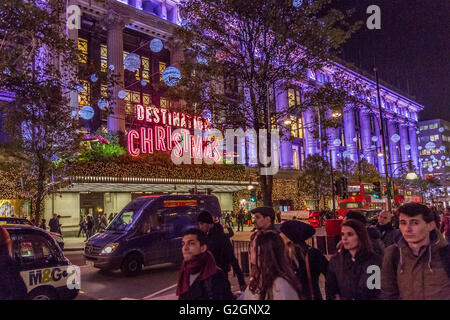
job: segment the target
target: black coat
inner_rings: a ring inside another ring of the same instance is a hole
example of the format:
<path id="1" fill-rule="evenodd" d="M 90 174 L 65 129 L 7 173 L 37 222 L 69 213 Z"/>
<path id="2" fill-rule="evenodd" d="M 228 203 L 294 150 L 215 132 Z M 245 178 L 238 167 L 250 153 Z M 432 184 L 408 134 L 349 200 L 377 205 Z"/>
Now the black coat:
<path id="1" fill-rule="evenodd" d="M 234 254 L 234 250 L 230 240 L 228 236 L 224 233 L 223 229 L 219 224 L 215 224 L 211 229 L 207 235 L 207 239 L 206 241 L 208 249 L 213 255 L 215 259 L 217 266 L 225 272 L 228 272 L 230 265 L 233 269 L 233 270 L 237 277 L 240 284 L 245 284 L 245 280 L 237 259 Z"/>
<path id="2" fill-rule="evenodd" d="M 27 299 L 27 289 L 25 283 L 20 275 L 20 271 L 19 267 L 15 261 L 8 255 L 4 254 L 0 254 L 0 300 L 23 300 Z"/>
<path id="3" fill-rule="evenodd" d="M 346 250 L 345 250 L 331 258 L 326 279 L 326 300 L 335 300 L 337 294 L 339 295 L 341 300 L 372 300 L 377 299 L 380 293 L 380 289 L 369 289 L 367 285 L 367 280 L 373 274 L 368 274 L 367 270 L 369 266 L 374 265 L 379 266 L 381 271 L 382 259 L 379 255 L 374 253 L 364 257 L 357 255 L 355 261 L 352 261 L 350 253 Z"/>
<path id="4" fill-rule="evenodd" d="M 385 248 L 386 248 L 393 244 L 397 242 L 397 241 L 401 235 L 399 230 L 394 228 L 391 223 L 382 226 L 377 224 L 376 228 L 380 233 L 381 237 L 380 237 L 384 244 Z"/>
<path id="5" fill-rule="evenodd" d="M 311 247 L 308 251 L 309 263 L 310 263 L 311 279 L 313 290 L 313 300 L 323 300 L 319 285 L 319 280 L 320 274 L 327 275 L 328 267 L 328 260 L 324 256 L 319 250 Z M 305 293 L 306 297 L 310 297 L 309 288 L 309 283 L 307 275 L 306 265 L 304 261 L 298 256 L 299 264 L 298 268 L 296 268 L 295 273 L 302 285 L 303 291 Z"/>
<path id="6" fill-rule="evenodd" d="M 60 233 L 61 234 L 60 224 L 58 220 L 59 219 L 52 218 L 49 222 L 50 232 Z"/>
<path id="7" fill-rule="evenodd" d="M 385 246 L 382 240 L 381 239 L 381 234 L 377 228 L 372 226 L 371 227 L 367 227 L 367 229 L 371 242 L 374 252 L 379 255 L 382 256 L 384 255 Z"/>
<path id="8" fill-rule="evenodd" d="M 198 276 L 194 281 L 187 292 L 179 296 L 179 300 L 233 300 L 234 297 L 231 291 L 230 284 L 225 274 L 222 270 L 218 269 L 216 273 L 208 279 L 200 281 Z"/>

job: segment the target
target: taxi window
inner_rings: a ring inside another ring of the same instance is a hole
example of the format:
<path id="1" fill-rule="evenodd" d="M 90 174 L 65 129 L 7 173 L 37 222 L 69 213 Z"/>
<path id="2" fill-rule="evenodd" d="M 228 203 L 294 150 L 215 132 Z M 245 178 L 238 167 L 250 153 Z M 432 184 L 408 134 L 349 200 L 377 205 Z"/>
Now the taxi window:
<path id="1" fill-rule="evenodd" d="M 36 235 L 23 235 L 18 242 L 17 251 L 18 257 L 21 261 L 24 266 L 43 267 L 49 266 L 54 263 L 55 259 L 51 259 L 52 257 L 56 257 L 54 250 L 46 239 L 40 236 Z"/>

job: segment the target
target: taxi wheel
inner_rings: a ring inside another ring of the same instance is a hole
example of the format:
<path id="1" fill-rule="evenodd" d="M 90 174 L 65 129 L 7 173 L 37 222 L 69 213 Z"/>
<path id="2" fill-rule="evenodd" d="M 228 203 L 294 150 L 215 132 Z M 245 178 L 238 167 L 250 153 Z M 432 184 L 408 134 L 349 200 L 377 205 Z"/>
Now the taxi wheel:
<path id="1" fill-rule="evenodd" d="M 57 300 L 58 297 L 54 289 L 43 287 L 41 288 L 37 288 L 31 291 L 29 295 L 29 299 L 32 300 Z"/>
<path id="2" fill-rule="evenodd" d="M 135 254 L 130 254 L 123 260 L 121 268 L 122 273 L 123 273 L 127 276 L 135 276 L 139 274 L 141 272 L 142 268 L 142 264 L 141 260 L 139 256 Z"/>

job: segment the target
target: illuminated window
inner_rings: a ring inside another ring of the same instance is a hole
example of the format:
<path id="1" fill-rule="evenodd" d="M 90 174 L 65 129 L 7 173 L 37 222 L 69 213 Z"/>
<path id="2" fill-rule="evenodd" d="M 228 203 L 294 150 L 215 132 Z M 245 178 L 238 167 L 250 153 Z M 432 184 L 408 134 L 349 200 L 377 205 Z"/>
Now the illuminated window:
<path id="1" fill-rule="evenodd" d="M 291 136 L 295 138 L 303 138 L 303 127 L 302 118 L 292 116 L 290 117 L 291 123 Z"/>
<path id="2" fill-rule="evenodd" d="M 78 93 L 78 100 L 79 106 L 80 108 L 85 105 L 90 105 L 90 94 L 91 92 L 90 83 L 91 82 L 82 80 L 83 81 L 80 81 L 83 86 L 83 90 L 79 92 Z"/>
<path id="3" fill-rule="evenodd" d="M 439 135 L 433 135 L 430 137 L 430 141 L 439 141 Z"/>
<path id="4" fill-rule="evenodd" d="M 101 71 L 103 72 L 107 72 L 108 65 L 107 58 L 107 46 L 105 45 L 101 45 L 100 49 L 101 61 Z"/>
<path id="5" fill-rule="evenodd" d="M 106 85 L 102 85 L 101 88 L 101 97 L 104 98 L 108 96 L 108 87 Z"/>
<path id="6" fill-rule="evenodd" d="M 170 108 L 170 104 L 169 100 L 165 98 L 161 98 L 160 101 L 160 107 L 164 109 L 168 109 Z"/>
<path id="7" fill-rule="evenodd" d="M 79 58 L 79 62 L 82 63 L 87 63 L 88 57 L 88 40 L 82 38 L 78 38 L 78 42 Z"/>
<path id="8" fill-rule="evenodd" d="M 428 130 L 428 125 L 423 125 L 425 126 L 420 126 L 420 131 Z"/>
<path id="9" fill-rule="evenodd" d="M 435 129 L 439 126 L 438 125 L 437 123 L 433 123 L 435 124 L 430 124 L 429 127 L 429 129 Z"/>
<path id="10" fill-rule="evenodd" d="M 299 161 L 299 157 L 298 146 L 293 146 L 292 148 L 293 164 L 296 170 L 299 170 L 300 168 Z"/>
<path id="11" fill-rule="evenodd" d="M 146 80 L 149 81 L 150 71 L 150 63 L 149 58 L 143 57 L 141 57 L 142 65 L 142 80 Z"/>
<path id="12" fill-rule="evenodd" d="M 299 88 L 292 88 L 288 89 L 288 101 L 289 107 L 296 106 L 297 104 L 297 106 L 301 104 L 301 95 Z"/>
<path id="13" fill-rule="evenodd" d="M 151 96 L 148 94 L 143 94 L 143 105 L 151 105 Z"/>
<path id="14" fill-rule="evenodd" d="M 166 68 L 166 63 L 162 62 L 159 62 L 159 69 L 160 77 L 160 81 L 162 81 L 162 74 L 163 72 Z"/>
<path id="15" fill-rule="evenodd" d="M 432 152 L 434 154 L 439 154 L 440 153 L 440 149 L 433 149 Z"/>

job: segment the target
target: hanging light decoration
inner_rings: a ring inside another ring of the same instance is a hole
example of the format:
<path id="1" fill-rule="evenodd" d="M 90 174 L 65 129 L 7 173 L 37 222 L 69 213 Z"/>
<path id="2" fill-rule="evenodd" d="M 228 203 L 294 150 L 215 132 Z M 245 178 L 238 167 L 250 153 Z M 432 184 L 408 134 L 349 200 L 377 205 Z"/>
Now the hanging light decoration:
<path id="1" fill-rule="evenodd" d="M 90 77 L 91 81 L 95 83 L 96 82 L 98 81 L 98 78 L 96 74 L 92 74 Z"/>
<path id="2" fill-rule="evenodd" d="M 125 58 L 124 61 L 124 65 L 127 70 L 134 72 L 139 69 L 139 68 L 141 64 L 141 59 L 137 54 L 133 53 L 129 53 Z"/>
<path id="3" fill-rule="evenodd" d="M 163 44 L 161 40 L 157 38 L 155 38 L 151 40 L 150 45 L 150 50 L 155 53 L 156 53 L 160 52 L 163 48 Z"/>
<path id="4" fill-rule="evenodd" d="M 340 139 L 336 139 L 333 141 L 333 145 L 337 147 L 341 145 L 342 143 Z"/>
<path id="5" fill-rule="evenodd" d="M 297 8 L 301 6 L 303 2 L 303 0 L 293 0 L 293 6 Z"/>
<path id="6" fill-rule="evenodd" d="M 95 112 L 93 108 L 87 105 L 84 105 L 80 110 L 80 117 L 86 120 L 89 120 L 93 118 Z"/>
<path id="7" fill-rule="evenodd" d="M 103 110 L 107 108 L 108 103 L 105 99 L 102 99 L 98 100 L 98 106 L 100 110 Z"/>
<path id="8" fill-rule="evenodd" d="M 401 138 L 400 137 L 398 134 L 395 134 L 391 136 L 391 140 L 395 143 L 399 142 Z"/>
<path id="9" fill-rule="evenodd" d="M 142 86 L 146 86 L 147 85 L 147 81 L 146 80 L 142 80 L 141 83 Z"/>
<path id="10" fill-rule="evenodd" d="M 374 142 L 377 142 L 378 141 L 378 137 L 376 136 L 372 136 L 371 140 Z"/>
<path id="11" fill-rule="evenodd" d="M 118 96 L 120 99 L 124 99 L 126 96 L 127 95 L 125 90 L 121 90 L 118 92 Z"/>
<path id="12" fill-rule="evenodd" d="M 79 84 L 75 87 L 78 92 L 80 92 L 84 91 L 84 85 L 83 84 Z"/>
<path id="13" fill-rule="evenodd" d="M 343 153 L 343 157 L 346 158 L 350 157 L 351 155 L 350 151 L 346 150 L 348 151 L 344 151 Z"/>
<path id="14" fill-rule="evenodd" d="M 109 67 L 109 70 L 114 71 L 115 69 L 114 65 L 109 65 L 108 69 Z"/>
<path id="15" fill-rule="evenodd" d="M 425 146 L 425 147 L 427 150 L 431 150 L 435 149 L 436 146 L 434 142 L 428 142 Z"/>
<path id="16" fill-rule="evenodd" d="M 441 146 L 440 149 L 441 151 L 445 151 L 446 149 L 446 147 L 445 146 Z"/>
<path id="17" fill-rule="evenodd" d="M 162 74 L 162 78 L 164 82 L 167 86 L 173 86 L 177 85 L 181 78 L 181 73 L 177 68 L 172 66 L 165 69 Z"/>
<path id="18" fill-rule="evenodd" d="M 444 132 L 444 128 L 442 127 L 440 127 L 439 130 L 440 133 L 443 133 Z"/>
<path id="19" fill-rule="evenodd" d="M 408 144 L 405 145 L 405 150 L 407 150 L 407 151 L 411 149 L 411 146 Z"/>

